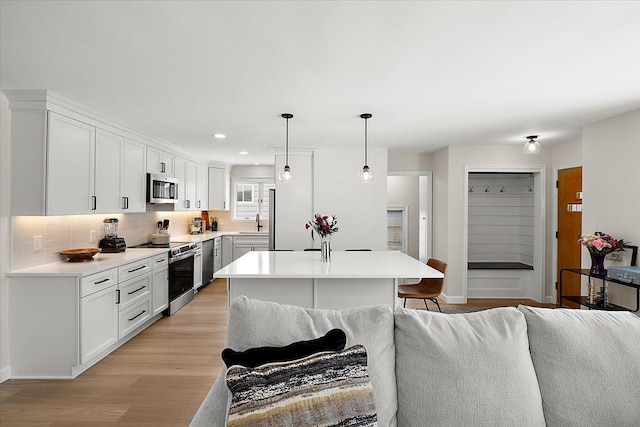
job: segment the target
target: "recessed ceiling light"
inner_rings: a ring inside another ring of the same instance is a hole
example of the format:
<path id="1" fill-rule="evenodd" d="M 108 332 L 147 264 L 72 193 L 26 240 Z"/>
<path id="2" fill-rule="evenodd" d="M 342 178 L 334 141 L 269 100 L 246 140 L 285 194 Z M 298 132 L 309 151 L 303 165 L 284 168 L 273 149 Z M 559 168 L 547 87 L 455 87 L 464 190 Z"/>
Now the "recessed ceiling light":
<path id="1" fill-rule="evenodd" d="M 247 155 L 250 154 L 246 151 L 240 151 L 239 154 L 242 155 Z"/>
<path id="2" fill-rule="evenodd" d="M 260 165 L 260 162 L 256 162 L 253 164 L 257 165 Z"/>
<path id="3" fill-rule="evenodd" d="M 226 135 L 221 133 L 217 133 L 213 135 L 214 137 L 214 138 L 218 139 L 222 139 L 226 138 Z"/>

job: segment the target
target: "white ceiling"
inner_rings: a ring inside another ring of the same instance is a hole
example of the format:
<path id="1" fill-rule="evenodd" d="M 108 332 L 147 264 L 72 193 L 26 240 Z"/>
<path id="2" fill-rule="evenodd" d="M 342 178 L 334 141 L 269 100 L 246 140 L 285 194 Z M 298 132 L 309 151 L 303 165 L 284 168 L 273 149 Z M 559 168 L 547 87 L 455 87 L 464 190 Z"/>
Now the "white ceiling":
<path id="1" fill-rule="evenodd" d="M 424 153 L 452 144 L 524 143 L 526 135 L 539 134 L 543 146 L 578 137 L 582 125 L 640 107 L 640 2 L 567 1 L 563 2 L 277 1 L 84 1 L 1 1 L 0 89 L 47 89 L 183 148 L 204 159 L 236 163 L 273 162 L 272 146 L 283 147 L 285 122 L 279 114 L 291 111 L 290 146 L 295 147 L 343 146 L 362 147 L 364 124 L 358 114 L 370 111 L 369 144 Z M 212 133 L 227 133 L 226 140 L 213 140 Z M 249 156 L 238 156 L 239 150 L 248 150 Z"/>

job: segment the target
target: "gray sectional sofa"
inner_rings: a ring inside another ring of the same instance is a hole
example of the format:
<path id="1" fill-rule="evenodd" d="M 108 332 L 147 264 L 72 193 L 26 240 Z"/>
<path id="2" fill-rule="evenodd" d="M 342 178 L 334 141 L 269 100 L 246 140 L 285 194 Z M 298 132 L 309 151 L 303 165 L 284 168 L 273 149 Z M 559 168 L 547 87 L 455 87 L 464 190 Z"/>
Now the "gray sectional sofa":
<path id="1" fill-rule="evenodd" d="M 389 306 L 371 306 L 339 311 L 310 309 L 241 298 L 231 302 L 227 344 L 236 351 L 263 346 L 283 346 L 295 341 L 317 338 L 333 328 L 341 328 L 347 335 L 347 347 L 361 343 L 367 350 L 369 374 L 376 406 L 378 426 L 639 426 L 640 422 L 640 318 L 631 313 L 526 307 L 493 309 L 474 313 L 453 315 L 399 308 L 394 312 Z M 222 372 L 192 420 L 191 426 L 224 426 L 230 396 Z"/>

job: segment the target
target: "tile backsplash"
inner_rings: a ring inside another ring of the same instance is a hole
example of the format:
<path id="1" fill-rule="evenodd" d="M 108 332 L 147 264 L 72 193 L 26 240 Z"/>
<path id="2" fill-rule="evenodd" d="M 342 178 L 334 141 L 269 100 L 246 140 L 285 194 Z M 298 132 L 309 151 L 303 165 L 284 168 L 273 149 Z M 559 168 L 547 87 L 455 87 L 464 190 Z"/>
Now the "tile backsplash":
<path id="1" fill-rule="evenodd" d="M 66 257 L 59 255 L 59 251 L 75 248 L 97 247 L 99 240 L 104 237 L 103 219 L 108 218 L 115 218 L 119 219 L 118 236 L 123 237 L 129 247 L 149 242 L 159 220 L 170 219 L 169 233 L 175 236 L 189 234 L 189 220 L 200 215 L 195 211 L 184 212 L 162 211 L 151 211 L 142 213 L 53 216 L 16 216 L 12 218 L 12 270 L 17 270 L 58 261 L 65 261 Z M 232 220 L 229 211 L 209 211 L 209 218 L 218 218 L 218 231 L 252 231 L 256 229 L 256 221 L 244 221 Z M 34 250 L 34 238 L 38 236 L 42 237 L 42 248 Z M 90 236 L 92 230 L 96 230 L 97 242 L 90 242 Z M 262 231 L 268 231 L 268 221 L 261 221 Z"/>
<path id="2" fill-rule="evenodd" d="M 104 237 L 103 219 L 108 218 L 119 218 L 118 236 L 123 237 L 128 246 L 136 246 L 150 241 L 152 233 L 156 231 L 157 220 L 170 219 L 169 233 L 176 236 L 189 233 L 189 219 L 199 216 L 199 212 L 177 212 L 157 211 L 153 212 L 122 214 L 106 214 L 55 216 L 19 216 L 13 217 L 12 228 L 12 271 L 66 259 L 57 252 L 67 249 L 97 246 L 100 239 Z M 37 235 L 42 237 L 42 248 L 34 250 L 34 239 Z M 90 236 L 92 230 L 96 231 L 98 241 L 90 242 Z"/>

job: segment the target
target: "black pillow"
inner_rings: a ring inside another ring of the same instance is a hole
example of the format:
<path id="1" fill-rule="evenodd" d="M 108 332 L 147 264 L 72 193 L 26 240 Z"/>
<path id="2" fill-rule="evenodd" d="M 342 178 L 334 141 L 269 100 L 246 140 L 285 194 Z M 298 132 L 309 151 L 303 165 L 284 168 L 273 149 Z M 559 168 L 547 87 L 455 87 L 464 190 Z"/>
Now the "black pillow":
<path id="1" fill-rule="evenodd" d="M 266 363 L 291 361 L 306 357 L 319 352 L 326 351 L 342 351 L 346 343 L 346 336 L 343 330 L 335 328 L 329 331 L 323 336 L 319 338 L 311 340 L 295 342 L 282 347 L 260 347 L 248 349 L 241 352 L 226 348 L 222 352 L 222 358 L 227 367 L 234 365 L 240 365 L 245 367 L 252 368 L 262 365 Z"/>

